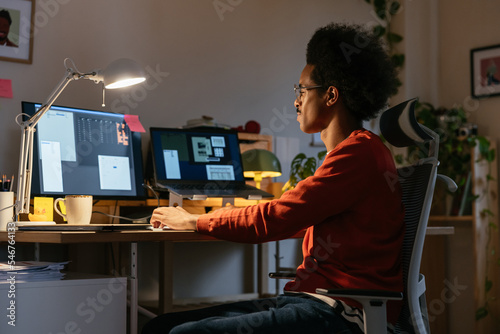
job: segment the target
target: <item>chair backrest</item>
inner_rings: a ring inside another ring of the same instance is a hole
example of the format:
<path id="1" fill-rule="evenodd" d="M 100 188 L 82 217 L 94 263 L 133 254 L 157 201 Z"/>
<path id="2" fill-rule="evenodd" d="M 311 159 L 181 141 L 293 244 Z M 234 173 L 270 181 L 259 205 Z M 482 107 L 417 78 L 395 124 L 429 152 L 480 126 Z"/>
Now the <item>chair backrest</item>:
<path id="1" fill-rule="evenodd" d="M 429 333 L 425 297 L 425 281 L 420 272 L 420 266 L 426 231 L 428 219 L 437 173 L 437 160 L 430 158 L 411 166 L 398 169 L 398 175 L 402 190 L 405 209 L 405 235 L 403 243 L 402 256 L 404 291 L 403 307 L 397 324 L 396 329 L 403 333 Z"/>
<path id="2" fill-rule="evenodd" d="M 426 144 L 428 145 L 428 155 L 420 159 L 409 166 L 398 168 L 398 177 L 402 190 L 405 209 L 405 235 L 403 243 L 402 256 L 404 287 L 403 307 L 395 331 L 402 333 L 429 333 L 427 310 L 425 299 L 425 278 L 420 273 L 420 265 L 427 226 L 437 174 L 438 161 L 437 156 L 439 141 L 439 136 L 416 121 L 414 111 L 417 100 L 412 99 L 387 110 L 381 115 L 380 127 L 383 137 L 391 144 L 398 147 Z"/>

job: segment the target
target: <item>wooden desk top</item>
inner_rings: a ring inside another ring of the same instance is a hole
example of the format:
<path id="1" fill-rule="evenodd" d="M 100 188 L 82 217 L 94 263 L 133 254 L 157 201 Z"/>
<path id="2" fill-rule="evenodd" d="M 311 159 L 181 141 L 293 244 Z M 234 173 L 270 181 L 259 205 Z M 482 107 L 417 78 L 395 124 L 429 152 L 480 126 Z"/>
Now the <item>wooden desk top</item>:
<path id="1" fill-rule="evenodd" d="M 215 241 L 219 239 L 198 233 L 194 231 L 151 231 L 144 230 L 140 231 L 50 231 L 15 231 L 15 243 L 51 243 L 60 244 L 83 243 L 106 242 L 126 242 L 157 241 L 191 242 L 208 241 Z M 8 232 L 0 232 L 0 242 L 7 242 Z"/>
<path id="2" fill-rule="evenodd" d="M 140 242 L 144 241 L 153 242 L 165 241 L 180 242 L 218 241 L 219 239 L 192 231 L 169 231 L 75 231 L 15 231 L 15 243 L 48 243 L 61 244 L 84 243 L 109 242 Z M 427 231 L 427 235 L 450 235 L 454 233 L 454 227 L 428 227 Z M 0 232 L 0 242 L 8 242 L 8 236 L 7 232 Z M 304 232 L 300 232 L 292 238 L 303 238 Z"/>

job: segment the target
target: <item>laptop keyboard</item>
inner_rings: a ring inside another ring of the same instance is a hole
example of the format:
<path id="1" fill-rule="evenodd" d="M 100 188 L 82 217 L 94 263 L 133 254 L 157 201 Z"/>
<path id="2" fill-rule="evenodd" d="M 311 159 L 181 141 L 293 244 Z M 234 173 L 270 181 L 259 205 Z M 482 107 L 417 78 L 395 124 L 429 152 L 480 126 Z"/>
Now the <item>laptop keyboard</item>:
<path id="1" fill-rule="evenodd" d="M 244 190 L 248 188 L 247 185 L 243 184 L 231 184 L 220 186 L 222 185 L 218 185 L 215 187 L 210 187 L 210 183 L 206 183 L 208 184 L 179 184 L 175 185 L 169 184 L 169 187 L 173 189 L 182 190 L 200 190 L 200 191 L 209 189 L 232 190 Z"/>

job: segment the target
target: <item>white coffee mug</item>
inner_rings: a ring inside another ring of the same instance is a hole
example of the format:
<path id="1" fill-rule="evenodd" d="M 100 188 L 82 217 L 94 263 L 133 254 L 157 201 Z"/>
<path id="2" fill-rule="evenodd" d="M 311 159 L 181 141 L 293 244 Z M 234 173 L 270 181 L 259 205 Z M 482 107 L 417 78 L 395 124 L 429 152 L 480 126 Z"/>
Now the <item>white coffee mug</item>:
<path id="1" fill-rule="evenodd" d="M 8 223 L 13 221 L 14 211 L 13 205 L 14 201 L 14 192 L 0 191 L 0 231 L 6 231 Z"/>
<path id="2" fill-rule="evenodd" d="M 75 225 L 79 225 L 90 224 L 92 212 L 93 198 L 91 195 L 68 195 L 63 198 L 57 198 L 54 202 L 54 208 L 56 212 L 67 220 L 68 224 Z M 64 214 L 59 210 L 58 205 L 60 201 L 64 202 L 66 209 L 66 214 Z"/>

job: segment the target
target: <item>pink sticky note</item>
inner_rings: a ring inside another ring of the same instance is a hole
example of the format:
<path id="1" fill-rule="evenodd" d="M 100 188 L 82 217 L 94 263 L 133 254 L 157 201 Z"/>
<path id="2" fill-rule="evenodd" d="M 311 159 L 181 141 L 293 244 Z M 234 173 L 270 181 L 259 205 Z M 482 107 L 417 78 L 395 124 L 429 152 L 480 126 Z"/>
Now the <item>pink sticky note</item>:
<path id="1" fill-rule="evenodd" d="M 11 80 L 9 79 L 0 79 L 0 97 L 9 98 L 13 98 L 12 85 Z"/>
<path id="2" fill-rule="evenodd" d="M 125 121 L 129 127 L 131 131 L 136 132 L 146 132 L 139 119 L 138 115 L 133 115 L 125 114 L 124 117 Z"/>

